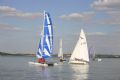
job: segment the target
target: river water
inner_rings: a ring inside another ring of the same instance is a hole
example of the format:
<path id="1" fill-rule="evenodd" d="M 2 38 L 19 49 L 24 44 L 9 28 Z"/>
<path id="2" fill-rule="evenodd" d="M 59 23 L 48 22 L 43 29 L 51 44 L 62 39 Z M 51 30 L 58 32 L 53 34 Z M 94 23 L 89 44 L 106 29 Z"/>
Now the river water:
<path id="1" fill-rule="evenodd" d="M 69 58 L 67 58 L 67 61 L 63 63 L 58 63 L 61 65 L 49 67 L 43 67 L 31 65 L 28 64 L 29 61 L 34 61 L 35 59 L 34 57 L 18 56 L 0 56 L 0 80 L 120 80 L 120 59 L 116 59 L 110 58 L 111 59 L 103 58 L 101 62 L 93 61 L 90 62 L 89 65 L 72 65 L 67 63 Z M 58 62 L 58 59 L 56 58 L 52 58 L 51 62 L 52 61 Z"/>

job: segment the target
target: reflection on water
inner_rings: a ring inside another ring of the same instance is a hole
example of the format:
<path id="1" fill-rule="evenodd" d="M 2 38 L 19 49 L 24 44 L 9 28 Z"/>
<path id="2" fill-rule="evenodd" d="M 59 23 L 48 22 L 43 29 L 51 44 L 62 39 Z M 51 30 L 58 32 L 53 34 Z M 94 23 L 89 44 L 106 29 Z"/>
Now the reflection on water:
<path id="1" fill-rule="evenodd" d="M 0 80 L 120 80 L 120 59 L 104 59 L 100 62 L 94 61 L 89 63 L 91 64 L 87 65 L 78 65 L 68 64 L 67 61 L 64 63 L 60 63 L 60 65 L 59 66 L 47 67 L 43 67 L 31 65 L 28 65 L 28 62 L 35 59 L 32 57 L 27 57 L 7 56 L 0 56 Z M 55 57 L 54 59 L 57 61 L 57 60 Z"/>
<path id="2" fill-rule="evenodd" d="M 37 73 L 38 76 L 39 74 L 39 79 L 44 80 L 71 80 L 71 74 L 72 74 L 69 69 L 70 68 L 64 66 L 69 66 L 62 63 L 61 62 L 59 66 L 55 66 L 45 67 L 36 66 L 36 69 L 35 69 Z M 35 67 L 35 66 L 34 65 L 34 67 Z"/>
<path id="3" fill-rule="evenodd" d="M 72 76 L 73 76 L 74 80 L 84 80 L 88 79 L 88 77 L 89 65 L 70 65 L 70 66 L 73 71 L 74 72 Z"/>
<path id="4" fill-rule="evenodd" d="M 46 69 L 48 68 L 43 67 L 39 67 L 41 68 L 41 72 L 39 72 L 40 76 L 40 79 L 45 80 L 52 80 L 48 78 L 50 78 L 50 74 L 49 70 Z"/>
<path id="5" fill-rule="evenodd" d="M 38 79 L 47 80 L 87 80 L 88 78 L 89 65 L 73 65 L 65 63 L 64 65 L 64 63 L 60 63 L 60 65 L 59 66 L 49 67 L 37 67 L 39 66 L 36 67 L 37 73 L 38 74 L 40 78 Z"/>

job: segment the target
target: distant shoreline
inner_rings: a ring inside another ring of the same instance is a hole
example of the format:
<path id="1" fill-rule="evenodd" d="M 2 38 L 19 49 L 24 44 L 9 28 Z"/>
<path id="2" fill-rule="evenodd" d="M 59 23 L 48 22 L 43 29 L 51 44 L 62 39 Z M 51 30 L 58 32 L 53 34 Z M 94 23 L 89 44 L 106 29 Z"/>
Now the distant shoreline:
<path id="1" fill-rule="evenodd" d="M 12 53 L 0 52 L 0 55 L 3 56 L 34 56 L 34 54 L 24 54 L 20 53 L 12 54 Z"/>
<path id="2" fill-rule="evenodd" d="M 13 54 L 4 52 L 0 52 L 0 55 L 3 56 L 35 56 L 35 54 L 27 54 L 19 53 Z M 120 58 L 120 55 L 116 55 L 106 54 L 96 54 L 95 58 Z M 64 57 L 70 57 L 72 55 L 70 54 L 64 54 Z M 57 57 L 59 55 L 57 54 L 53 54 L 54 57 Z"/>

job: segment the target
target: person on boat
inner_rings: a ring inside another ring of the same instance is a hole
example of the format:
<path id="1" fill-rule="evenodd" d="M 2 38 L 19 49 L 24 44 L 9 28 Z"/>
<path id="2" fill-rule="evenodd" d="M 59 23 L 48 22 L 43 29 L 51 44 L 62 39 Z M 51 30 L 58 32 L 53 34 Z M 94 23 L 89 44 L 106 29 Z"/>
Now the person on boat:
<path id="1" fill-rule="evenodd" d="M 60 62 L 63 62 L 63 59 L 60 59 Z"/>
<path id="2" fill-rule="evenodd" d="M 65 59 L 61 58 L 60 57 L 60 62 L 67 61 Z"/>
<path id="3" fill-rule="evenodd" d="M 45 63 L 45 59 L 43 58 L 38 58 L 38 63 L 40 63 L 44 64 Z"/>

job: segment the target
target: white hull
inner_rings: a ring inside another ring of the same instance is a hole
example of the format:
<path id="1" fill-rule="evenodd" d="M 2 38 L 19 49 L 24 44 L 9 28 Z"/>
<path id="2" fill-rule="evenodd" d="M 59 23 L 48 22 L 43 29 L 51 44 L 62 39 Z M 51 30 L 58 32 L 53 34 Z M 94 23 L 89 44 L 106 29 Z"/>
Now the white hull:
<path id="1" fill-rule="evenodd" d="M 59 64 L 56 63 L 46 63 L 44 64 L 36 62 L 28 62 L 29 64 L 39 66 L 55 66 Z"/>
<path id="2" fill-rule="evenodd" d="M 99 62 L 103 60 L 99 58 L 98 59 Z"/>
<path id="3" fill-rule="evenodd" d="M 94 60 L 94 61 L 98 61 L 99 62 L 103 60 L 101 58 L 97 58 L 95 59 Z"/>
<path id="4" fill-rule="evenodd" d="M 78 64 L 85 65 L 89 63 L 87 62 L 81 61 L 77 62 L 79 61 L 70 61 L 69 64 Z"/>

